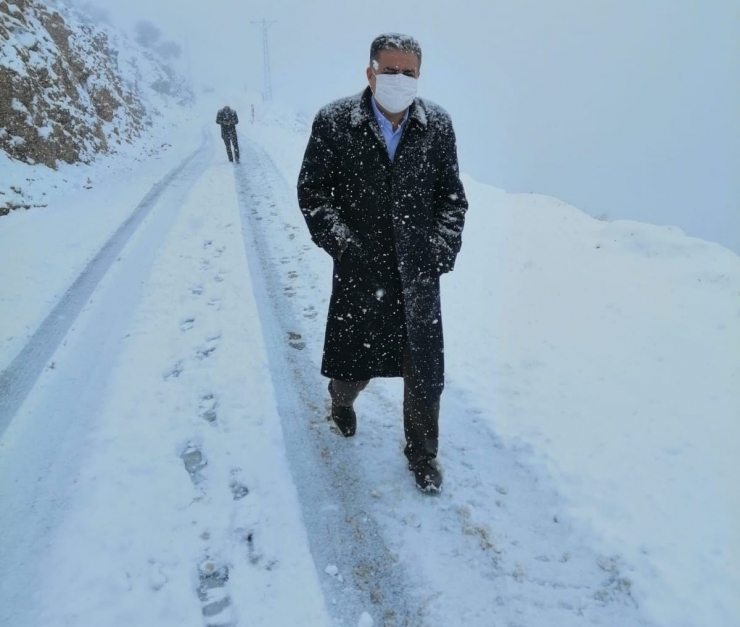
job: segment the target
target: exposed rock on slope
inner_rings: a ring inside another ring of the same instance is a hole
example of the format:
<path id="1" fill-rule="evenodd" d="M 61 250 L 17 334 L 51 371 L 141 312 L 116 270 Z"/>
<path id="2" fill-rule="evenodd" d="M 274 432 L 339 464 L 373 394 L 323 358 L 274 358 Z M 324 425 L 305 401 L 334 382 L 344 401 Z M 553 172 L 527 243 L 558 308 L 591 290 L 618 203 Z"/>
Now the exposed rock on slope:
<path id="1" fill-rule="evenodd" d="M 131 143 L 149 126 L 161 107 L 174 103 L 186 104 L 192 101 L 192 92 L 162 61 L 109 26 L 93 23 L 78 11 L 61 5 L 54 7 L 38 0 L 0 0 L 0 149 L 13 159 L 55 168 L 58 161 L 69 163 L 90 162 L 96 154 L 110 152 L 123 142 Z M 4 202 L 0 196 L 0 214 Z"/>

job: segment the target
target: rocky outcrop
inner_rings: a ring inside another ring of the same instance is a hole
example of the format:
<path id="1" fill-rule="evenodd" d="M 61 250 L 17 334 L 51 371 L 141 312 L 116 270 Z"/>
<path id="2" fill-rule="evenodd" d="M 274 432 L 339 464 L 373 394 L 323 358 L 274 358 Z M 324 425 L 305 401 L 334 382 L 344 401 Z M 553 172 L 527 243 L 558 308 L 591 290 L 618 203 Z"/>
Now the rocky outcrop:
<path id="1" fill-rule="evenodd" d="M 91 22 L 75 10 L 62 6 L 52 7 L 38 0 L 0 0 L 0 149 L 13 159 L 30 164 L 42 164 L 55 169 L 58 161 L 69 163 L 90 162 L 97 154 L 110 152 L 123 142 L 131 143 L 150 125 L 163 103 L 192 101 L 192 94 L 175 73 L 151 52 L 142 48 L 108 26 Z"/>

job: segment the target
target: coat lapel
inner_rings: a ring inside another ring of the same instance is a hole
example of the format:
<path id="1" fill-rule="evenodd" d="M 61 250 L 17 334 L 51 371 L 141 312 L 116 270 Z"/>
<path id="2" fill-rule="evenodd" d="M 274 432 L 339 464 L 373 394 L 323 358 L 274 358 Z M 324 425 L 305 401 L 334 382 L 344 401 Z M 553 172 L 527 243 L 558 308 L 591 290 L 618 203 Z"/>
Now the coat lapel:
<path id="1" fill-rule="evenodd" d="M 386 143 L 374 114 L 371 103 L 372 93 L 369 87 L 361 93 L 356 103 L 351 116 L 352 125 L 356 127 L 368 127 L 373 134 L 378 143 L 380 148 L 386 159 L 390 164 Z"/>
<path id="2" fill-rule="evenodd" d="M 357 98 L 351 114 L 351 124 L 355 127 L 368 126 L 378 142 L 387 161 L 391 163 L 386 144 L 371 105 L 372 91 L 368 86 Z M 427 127 L 428 119 L 421 100 L 417 98 L 409 109 L 409 118 L 396 151 L 396 158 L 407 141 L 407 135 L 412 131 L 412 127 L 417 124 L 423 127 Z"/>

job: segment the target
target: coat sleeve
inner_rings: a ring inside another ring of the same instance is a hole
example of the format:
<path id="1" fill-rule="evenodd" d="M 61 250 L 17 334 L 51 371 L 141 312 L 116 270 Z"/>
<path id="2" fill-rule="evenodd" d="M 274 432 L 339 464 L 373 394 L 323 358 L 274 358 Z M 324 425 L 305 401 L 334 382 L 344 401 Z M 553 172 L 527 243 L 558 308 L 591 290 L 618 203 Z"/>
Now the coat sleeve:
<path id="1" fill-rule="evenodd" d="M 442 163 L 435 187 L 435 222 L 432 246 L 438 273 L 440 274 L 452 271 L 462 244 L 462 233 L 468 204 L 460 178 L 455 135 L 451 121 L 448 117 L 441 129 Z"/>
<path id="2" fill-rule="evenodd" d="M 237 113 L 234 110 L 234 114 L 233 119 L 234 125 L 237 125 L 239 122 Z"/>
<path id="3" fill-rule="evenodd" d="M 338 170 L 340 166 L 339 157 L 332 143 L 331 122 L 320 112 L 314 121 L 311 134 L 305 153 L 298 181 L 298 203 L 314 243 L 325 250 L 336 260 L 350 240 L 349 230 L 340 218 L 340 213 L 334 197 L 334 190 Z"/>
<path id="4" fill-rule="evenodd" d="M 218 124 L 222 124 L 223 120 L 222 119 L 222 115 L 221 111 L 218 111 L 216 118 L 216 123 Z"/>

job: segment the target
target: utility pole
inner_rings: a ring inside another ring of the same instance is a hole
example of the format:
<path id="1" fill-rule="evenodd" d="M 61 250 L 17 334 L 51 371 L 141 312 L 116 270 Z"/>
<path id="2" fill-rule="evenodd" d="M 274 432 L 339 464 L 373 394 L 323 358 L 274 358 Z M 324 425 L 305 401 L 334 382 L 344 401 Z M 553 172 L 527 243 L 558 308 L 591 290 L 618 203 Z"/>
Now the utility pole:
<path id="1" fill-rule="evenodd" d="M 269 22 L 264 19 L 260 21 L 252 21 L 252 24 L 260 26 L 262 31 L 263 39 L 263 79 L 264 83 L 263 92 L 263 99 L 266 103 L 272 100 L 272 86 L 270 62 L 268 35 L 268 30 L 275 22 Z"/>

